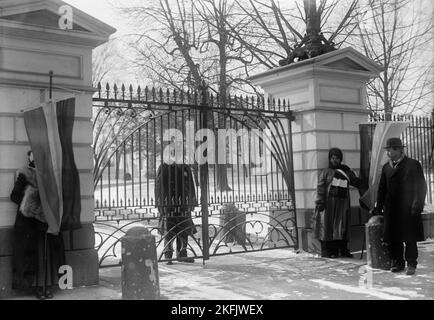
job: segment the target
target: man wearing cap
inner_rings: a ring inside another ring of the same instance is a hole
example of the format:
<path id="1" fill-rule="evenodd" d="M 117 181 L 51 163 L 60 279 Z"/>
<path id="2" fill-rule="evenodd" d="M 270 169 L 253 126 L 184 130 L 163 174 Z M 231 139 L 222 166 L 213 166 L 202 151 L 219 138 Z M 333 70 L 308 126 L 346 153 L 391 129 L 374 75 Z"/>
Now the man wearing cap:
<path id="1" fill-rule="evenodd" d="M 392 263 L 391 272 L 399 272 L 405 270 L 405 260 L 407 263 L 406 275 L 413 275 L 416 270 L 418 254 L 417 241 L 424 241 L 424 234 L 421 213 L 424 207 L 425 199 L 427 188 L 421 165 L 418 161 L 407 157 L 404 152 L 404 146 L 400 138 L 389 138 L 386 143 L 387 154 L 389 161 L 383 166 L 377 194 L 377 203 L 374 210 L 374 214 L 384 214 L 384 226 L 383 243 L 390 244 Z M 404 242 L 405 244 L 405 254 L 404 251 Z"/>

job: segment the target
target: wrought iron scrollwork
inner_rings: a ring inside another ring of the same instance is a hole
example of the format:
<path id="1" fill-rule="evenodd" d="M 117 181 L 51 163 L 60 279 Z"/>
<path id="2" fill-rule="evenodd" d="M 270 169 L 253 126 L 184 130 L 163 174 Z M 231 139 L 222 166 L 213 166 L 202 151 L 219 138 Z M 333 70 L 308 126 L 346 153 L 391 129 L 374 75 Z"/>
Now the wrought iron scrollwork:
<path id="1" fill-rule="evenodd" d="M 208 247 L 212 256 L 251 252 L 287 247 L 294 247 L 297 241 L 296 234 L 296 223 L 293 209 L 283 202 L 275 203 L 276 211 L 271 215 L 267 212 L 241 212 L 228 218 L 226 214 L 222 212 L 210 215 Z M 178 256 L 176 242 L 178 238 L 183 238 L 188 233 L 187 240 L 184 247 L 189 257 L 198 258 L 203 258 L 203 242 L 201 230 L 203 226 L 200 222 L 200 216 L 195 216 L 196 222 L 193 226 L 183 227 L 183 222 L 174 225 L 162 235 L 158 225 L 158 218 L 146 219 L 99 221 L 94 223 L 95 229 L 96 243 L 95 247 L 99 253 L 99 261 L 100 267 L 119 266 L 121 257 L 121 240 L 128 229 L 138 224 L 147 227 L 155 237 L 158 261 L 163 262 L 177 260 Z M 174 253 L 170 257 L 165 254 L 172 247 Z M 197 233 L 190 232 L 192 228 L 197 229 Z"/>

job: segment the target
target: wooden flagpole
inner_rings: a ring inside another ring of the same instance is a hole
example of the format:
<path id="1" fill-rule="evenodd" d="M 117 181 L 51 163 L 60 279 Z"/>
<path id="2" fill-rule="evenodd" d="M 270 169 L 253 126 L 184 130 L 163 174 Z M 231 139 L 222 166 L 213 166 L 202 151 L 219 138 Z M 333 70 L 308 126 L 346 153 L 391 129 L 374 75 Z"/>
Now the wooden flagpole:
<path id="1" fill-rule="evenodd" d="M 47 231 L 45 232 L 44 243 L 43 264 L 44 264 L 43 268 L 44 274 L 43 294 L 46 298 L 47 275 L 47 266 L 48 262 L 47 251 L 47 247 L 48 235 Z M 52 97 L 53 75 L 53 71 L 50 70 L 49 75 L 49 98 L 51 101 Z"/>

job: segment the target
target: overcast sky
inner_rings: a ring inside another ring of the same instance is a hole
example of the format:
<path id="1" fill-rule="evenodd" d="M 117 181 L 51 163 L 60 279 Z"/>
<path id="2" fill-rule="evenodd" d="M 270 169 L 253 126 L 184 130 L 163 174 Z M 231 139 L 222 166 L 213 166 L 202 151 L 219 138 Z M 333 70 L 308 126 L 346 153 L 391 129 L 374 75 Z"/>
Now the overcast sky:
<path id="1" fill-rule="evenodd" d="M 112 6 L 111 1 L 103 0 L 64 0 L 64 1 L 81 10 L 108 24 L 118 23 L 119 19 L 114 19 Z"/>
<path id="2" fill-rule="evenodd" d="M 118 31 L 116 35 L 127 33 L 128 31 L 127 20 L 119 18 L 119 14 L 116 9 L 114 4 L 119 3 L 119 0 L 65 0 L 63 1 L 90 15 L 104 22 L 117 29 Z M 121 1 L 125 3 L 125 0 Z"/>
<path id="3" fill-rule="evenodd" d="M 131 28 L 128 24 L 128 19 L 121 17 L 116 7 L 117 2 L 118 3 L 126 4 L 130 0 L 63 0 L 63 1 L 93 17 L 117 29 L 117 32 L 110 37 L 113 39 L 120 40 L 124 39 L 123 35 L 131 33 Z M 117 54 L 110 58 L 115 62 L 111 64 L 111 72 L 106 75 L 106 81 L 120 83 L 132 83 L 136 85 L 140 83 L 140 79 L 125 65 L 127 56 L 129 58 L 128 50 L 122 49 L 123 41 L 117 41 Z M 105 49 L 101 47 L 98 49 Z"/>

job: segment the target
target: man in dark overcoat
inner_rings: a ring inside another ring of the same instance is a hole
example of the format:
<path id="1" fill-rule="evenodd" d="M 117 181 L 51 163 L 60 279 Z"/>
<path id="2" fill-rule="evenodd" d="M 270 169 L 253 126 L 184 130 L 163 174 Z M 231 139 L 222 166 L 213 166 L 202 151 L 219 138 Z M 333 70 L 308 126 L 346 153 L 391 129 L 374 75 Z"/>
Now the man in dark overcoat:
<path id="1" fill-rule="evenodd" d="M 191 212 L 197 204 L 196 192 L 191 168 L 185 164 L 181 164 L 171 163 L 173 164 L 162 163 L 157 172 L 155 192 L 156 205 L 160 213 L 159 222 L 160 232 L 164 238 L 164 253 L 166 259 L 172 259 L 173 251 L 173 243 L 176 239 L 177 257 L 178 261 L 188 262 L 191 263 L 195 260 L 191 257 L 187 257 L 188 236 L 193 236 L 197 231 L 191 216 Z M 171 260 L 167 263 L 171 264 Z"/>
<path id="2" fill-rule="evenodd" d="M 389 161 L 383 166 L 377 196 L 377 203 L 374 214 L 384 214 L 384 227 L 383 242 L 390 244 L 392 263 L 391 272 L 397 272 L 405 270 L 405 260 L 407 263 L 406 275 L 413 275 L 416 270 L 418 254 L 417 241 L 424 241 L 424 234 L 421 214 L 424 208 L 424 206 L 427 188 L 421 164 L 417 161 L 406 156 L 404 152 L 404 146 L 400 138 L 389 138 L 386 143 L 387 154 Z M 404 242 L 405 244 L 405 254 L 404 251 Z"/>

